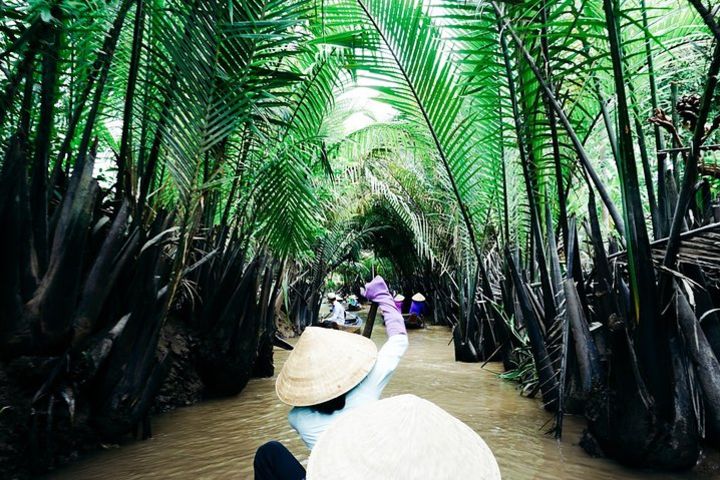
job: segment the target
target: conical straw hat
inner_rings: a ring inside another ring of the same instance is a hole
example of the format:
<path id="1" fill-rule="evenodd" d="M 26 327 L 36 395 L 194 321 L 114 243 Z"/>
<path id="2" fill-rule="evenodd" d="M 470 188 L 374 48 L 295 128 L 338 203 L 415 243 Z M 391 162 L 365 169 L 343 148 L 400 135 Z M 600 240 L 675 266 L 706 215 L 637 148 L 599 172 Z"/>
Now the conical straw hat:
<path id="1" fill-rule="evenodd" d="M 328 301 L 329 300 L 335 300 L 337 297 L 335 293 L 331 292 L 327 294 Z"/>
<path id="2" fill-rule="evenodd" d="M 397 294 L 394 298 L 395 301 L 404 301 L 405 299 L 405 297 L 403 295 L 399 294 Z"/>
<path id="3" fill-rule="evenodd" d="M 499 480 L 501 476 L 497 463 L 491 451 L 481 437 L 466 425 L 433 403 L 412 395 L 402 395 L 374 402 L 349 412 L 334 422 L 320 437 L 309 458 L 307 480 L 446 480 L 466 479 L 479 480 Z"/>
<path id="4" fill-rule="evenodd" d="M 426 300 L 424 296 L 422 294 L 418 293 L 416 293 L 412 298 L 412 300 L 418 302 L 422 302 Z"/>
<path id="5" fill-rule="evenodd" d="M 292 406 L 309 406 L 319 404 L 337 397 L 353 388 L 360 383 L 374 366 L 377 356 L 377 348 L 374 342 L 362 336 L 341 331 L 308 326 L 303 333 L 285 363 L 276 381 L 276 393 L 281 401 Z"/>

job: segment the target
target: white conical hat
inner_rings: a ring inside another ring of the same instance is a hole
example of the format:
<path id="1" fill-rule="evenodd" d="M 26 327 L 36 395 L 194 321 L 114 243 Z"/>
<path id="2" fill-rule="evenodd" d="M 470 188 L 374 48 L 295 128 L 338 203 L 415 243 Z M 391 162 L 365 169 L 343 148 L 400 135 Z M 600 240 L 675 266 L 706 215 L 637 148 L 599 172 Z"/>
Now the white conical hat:
<path id="1" fill-rule="evenodd" d="M 394 298 L 395 301 L 404 301 L 405 299 L 405 297 L 401 294 L 397 294 Z"/>
<path id="2" fill-rule="evenodd" d="M 418 302 L 422 302 L 426 300 L 426 298 L 420 293 L 416 293 L 412 298 L 412 300 Z"/>
<path id="3" fill-rule="evenodd" d="M 497 480 L 501 478 L 499 468 L 492 452 L 479 435 L 462 422 L 431 402 L 412 395 L 403 395 L 378 401 L 353 410 L 337 420 L 321 435 L 309 458 L 307 480 L 429 480 L 450 480 L 461 479 L 484 480 Z M 351 444 L 362 448 L 348 448 Z"/>
<path id="4" fill-rule="evenodd" d="M 360 335 L 317 327 L 307 327 L 303 333 L 285 363 L 276 381 L 276 393 L 281 401 L 292 406 L 309 406 L 325 402 L 347 392 L 360 383 L 374 366 L 377 356 L 377 348 L 374 342 Z"/>
<path id="5" fill-rule="evenodd" d="M 327 294 L 328 301 L 329 300 L 335 300 L 337 297 L 335 293 L 333 292 L 331 292 Z"/>

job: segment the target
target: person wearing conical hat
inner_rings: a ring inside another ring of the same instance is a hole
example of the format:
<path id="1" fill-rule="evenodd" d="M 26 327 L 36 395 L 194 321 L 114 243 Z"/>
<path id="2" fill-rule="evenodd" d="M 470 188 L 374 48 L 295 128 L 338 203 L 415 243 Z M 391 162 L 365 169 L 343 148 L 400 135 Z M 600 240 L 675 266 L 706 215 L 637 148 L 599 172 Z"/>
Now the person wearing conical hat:
<path id="1" fill-rule="evenodd" d="M 414 314 L 419 317 L 422 317 L 425 311 L 425 297 L 421 293 L 417 293 L 412 297 L 412 301 L 409 313 Z"/>
<path id="2" fill-rule="evenodd" d="M 348 296 L 348 310 L 351 311 L 356 311 L 360 309 L 360 305 L 359 305 L 357 296 L 353 294 Z"/>
<path id="3" fill-rule="evenodd" d="M 500 470 L 492 452 L 480 436 L 464 423 L 433 403 L 412 395 L 401 395 L 378 401 L 355 410 L 331 425 L 320 439 L 310 455 L 307 472 L 307 480 L 424 480 L 428 479 L 441 480 L 469 479 L 478 480 L 501 480 Z M 348 448 L 348 445 L 363 445 L 361 449 Z"/>
<path id="4" fill-rule="evenodd" d="M 354 409 L 377 401 L 408 347 L 408 340 L 403 317 L 396 307 L 383 277 L 377 276 L 366 285 L 363 294 L 369 300 L 377 303 L 385 321 L 388 339 L 379 351 L 372 340 L 359 335 L 316 327 L 306 328 L 285 363 L 276 381 L 276 393 L 282 402 L 292 407 L 288 415 L 289 423 L 311 451 L 321 435 L 330 425 Z M 280 442 L 270 442 L 258 448 L 254 463 L 256 480 L 300 480 L 306 477 L 302 466 Z"/>
<path id="5" fill-rule="evenodd" d="M 335 293 L 330 292 L 327 296 L 331 309 L 329 315 L 325 319 L 336 323 L 342 326 L 345 322 L 345 310 Z"/>
<path id="6" fill-rule="evenodd" d="M 401 294 L 398 293 L 394 298 L 394 302 L 399 311 L 402 313 L 402 308 L 405 297 Z"/>

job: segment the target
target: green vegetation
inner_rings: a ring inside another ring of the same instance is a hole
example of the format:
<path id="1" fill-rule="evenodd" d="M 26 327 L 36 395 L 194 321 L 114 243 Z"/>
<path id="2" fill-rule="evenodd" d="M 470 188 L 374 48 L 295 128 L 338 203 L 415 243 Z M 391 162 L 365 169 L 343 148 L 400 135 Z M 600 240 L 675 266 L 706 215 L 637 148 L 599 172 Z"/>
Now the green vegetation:
<path id="1" fill-rule="evenodd" d="M 554 430 L 559 436 L 564 412 L 586 413 L 590 428 L 584 444 L 627 464 L 672 469 L 693 467 L 703 444 L 720 436 L 720 273 L 717 135 L 720 119 L 717 84 L 720 67 L 720 11 L 702 0 L 430 0 L 190 0 L 9 0 L 0 5 L 0 281 L 0 389 L 8 392 L 0 421 L 0 462 L 11 472 L 49 468 L 77 448 L 149 428 L 148 415 L 160 391 L 173 400 L 239 393 L 252 375 L 272 375 L 272 342 L 279 310 L 299 329 L 317 322 L 324 285 L 334 271 L 351 290 L 379 270 L 399 292 L 425 291 L 438 323 L 452 325 L 458 361 L 500 360 L 529 395 L 539 394 L 557 417 Z M 371 104 L 356 100 L 372 91 Z M 378 119 L 379 104 L 391 113 Z"/>

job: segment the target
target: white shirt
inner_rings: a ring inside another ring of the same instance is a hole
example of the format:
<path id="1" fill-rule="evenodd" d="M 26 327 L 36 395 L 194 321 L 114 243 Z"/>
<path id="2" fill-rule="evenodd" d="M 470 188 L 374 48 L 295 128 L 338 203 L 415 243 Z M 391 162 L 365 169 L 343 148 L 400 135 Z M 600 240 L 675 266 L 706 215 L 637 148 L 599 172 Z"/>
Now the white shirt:
<path id="1" fill-rule="evenodd" d="M 329 319 L 330 320 L 341 325 L 345 323 L 345 309 L 339 301 L 335 301 L 332 306 L 331 315 Z"/>
<path id="2" fill-rule="evenodd" d="M 345 407 L 330 414 L 318 412 L 309 407 L 293 407 L 288 414 L 289 423 L 298 433 L 308 448 L 312 450 L 319 437 L 331 423 L 349 411 L 367 403 L 379 400 L 381 393 L 387 384 L 408 347 L 408 340 L 407 335 L 399 334 L 390 337 L 380 350 L 375 365 L 364 379 L 355 387 L 346 394 Z"/>

